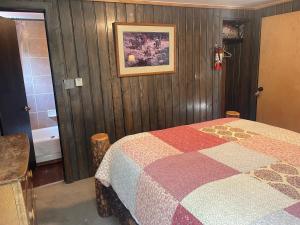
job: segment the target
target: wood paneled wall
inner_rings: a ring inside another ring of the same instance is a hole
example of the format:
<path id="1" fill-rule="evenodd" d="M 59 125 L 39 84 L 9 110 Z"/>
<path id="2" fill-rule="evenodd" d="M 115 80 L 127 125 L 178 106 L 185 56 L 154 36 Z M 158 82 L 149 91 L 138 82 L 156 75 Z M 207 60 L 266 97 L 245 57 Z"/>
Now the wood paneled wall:
<path id="1" fill-rule="evenodd" d="M 222 107 L 222 78 L 221 73 L 212 71 L 213 48 L 216 43 L 221 45 L 221 27 L 223 18 L 232 18 L 251 17 L 253 12 L 244 10 L 205 9 L 144 5 L 96 2 L 81 0 L 8 0 L 0 1 L 0 7 L 11 9 L 17 9 L 45 11 L 50 55 L 60 127 L 60 133 L 64 158 L 65 172 L 66 181 L 72 181 L 93 175 L 89 142 L 90 135 L 99 132 L 108 132 L 112 143 L 126 135 L 146 131 L 160 129 L 218 118 L 223 114 Z M 121 79 L 117 77 L 115 52 L 112 23 L 116 21 L 127 22 L 167 23 L 177 24 L 177 73 L 169 75 L 140 76 Z M 62 84 L 63 79 L 81 77 L 85 86 L 65 91 Z M 245 58 L 243 63 L 249 67 L 250 63 Z"/>

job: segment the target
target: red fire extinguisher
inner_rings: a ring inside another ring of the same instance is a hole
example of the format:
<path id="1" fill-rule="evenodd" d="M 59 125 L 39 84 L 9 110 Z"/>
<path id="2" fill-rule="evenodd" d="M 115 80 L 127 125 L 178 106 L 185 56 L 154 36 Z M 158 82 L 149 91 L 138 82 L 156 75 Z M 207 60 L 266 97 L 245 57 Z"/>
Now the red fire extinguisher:
<path id="1" fill-rule="evenodd" d="M 214 70 L 219 71 L 221 71 L 223 67 L 222 66 L 224 55 L 224 51 L 222 47 L 215 46 L 214 51 Z"/>

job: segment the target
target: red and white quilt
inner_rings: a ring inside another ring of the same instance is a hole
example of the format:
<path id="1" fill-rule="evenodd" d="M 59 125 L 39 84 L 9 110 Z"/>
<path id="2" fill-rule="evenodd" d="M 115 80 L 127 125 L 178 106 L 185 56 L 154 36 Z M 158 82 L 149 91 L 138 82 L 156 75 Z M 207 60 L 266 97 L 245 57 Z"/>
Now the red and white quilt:
<path id="1" fill-rule="evenodd" d="M 96 178 L 100 180 L 105 186 L 112 186 L 120 199 L 140 225 L 300 225 L 300 134 L 287 130 L 256 122 L 238 119 L 227 118 L 217 120 L 128 136 L 113 144 L 105 156 L 96 174 Z"/>

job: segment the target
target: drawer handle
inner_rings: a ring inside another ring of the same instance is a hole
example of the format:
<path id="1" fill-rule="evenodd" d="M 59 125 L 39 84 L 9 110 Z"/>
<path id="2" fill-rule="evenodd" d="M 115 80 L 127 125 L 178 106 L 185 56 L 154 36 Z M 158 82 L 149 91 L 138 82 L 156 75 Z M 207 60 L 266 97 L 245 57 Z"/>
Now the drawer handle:
<path id="1" fill-rule="evenodd" d="M 34 221 L 35 220 L 35 216 L 33 208 L 31 211 L 29 211 L 28 215 L 30 220 Z"/>
<path id="2" fill-rule="evenodd" d="M 27 176 L 30 178 L 34 177 L 33 176 L 33 174 L 31 170 L 29 172 L 28 170 Z"/>

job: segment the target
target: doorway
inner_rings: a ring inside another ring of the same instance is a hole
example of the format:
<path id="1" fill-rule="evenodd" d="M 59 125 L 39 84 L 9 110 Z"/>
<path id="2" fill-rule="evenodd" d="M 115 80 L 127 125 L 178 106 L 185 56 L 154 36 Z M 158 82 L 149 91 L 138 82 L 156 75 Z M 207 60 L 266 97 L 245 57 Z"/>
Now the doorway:
<path id="1" fill-rule="evenodd" d="M 262 20 L 260 50 L 259 77 L 258 82 L 258 86 L 257 111 L 257 121 L 298 132 L 300 132 L 300 122 L 299 118 L 300 112 L 300 100 L 299 96 L 300 92 L 300 72 L 298 54 L 300 47 L 300 34 L 299 30 L 300 18 L 300 12 L 294 12 L 263 18 Z"/>
<path id="2" fill-rule="evenodd" d="M 20 57 L 22 66 L 23 76 L 27 102 L 27 110 L 29 111 L 30 123 L 32 134 L 33 143 L 36 162 L 37 167 L 34 171 L 34 185 L 38 186 L 58 181 L 63 180 L 63 166 L 61 149 L 56 111 L 52 78 L 49 56 L 47 38 L 45 26 L 44 13 L 18 12 L 0 11 L 0 16 L 15 21 L 16 27 Z"/>
<path id="3" fill-rule="evenodd" d="M 248 93 L 249 71 L 249 65 L 247 65 L 247 55 L 249 58 L 249 48 L 247 47 L 249 44 L 249 37 L 250 32 L 249 27 L 248 20 L 240 18 L 234 19 L 223 19 L 223 29 L 222 34 L 223 38 L 224 58 L 224 67 L 222 73 L 225 78 L 224 85 L 225 85 L 224 89 L 224 107 L 226 111 L 236 111 L 240 113 L 241 118 L 249 119 L 249 104 L 250 94 Z"/>

